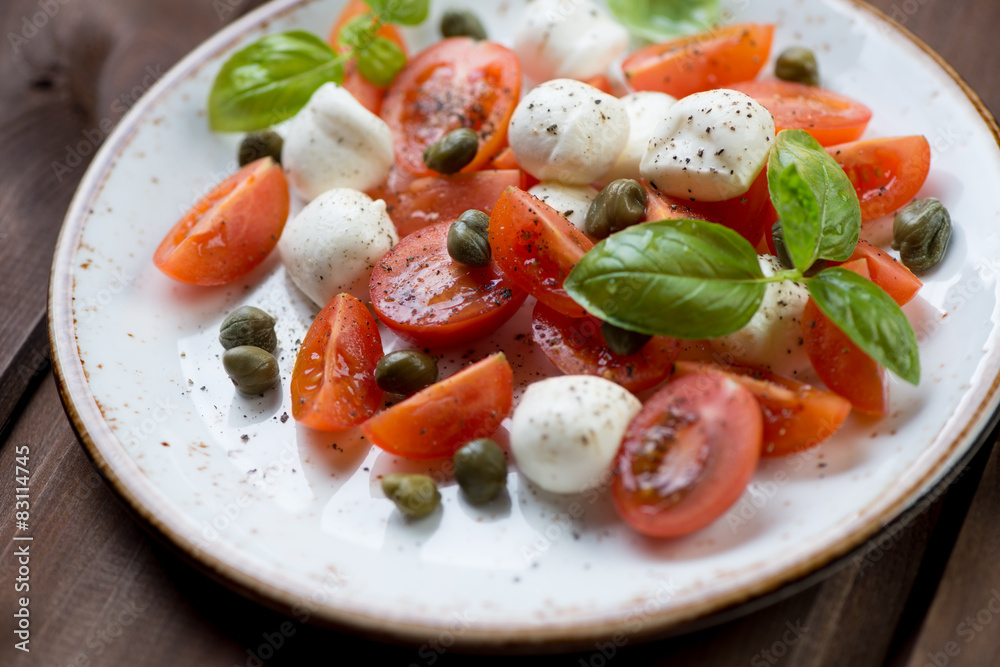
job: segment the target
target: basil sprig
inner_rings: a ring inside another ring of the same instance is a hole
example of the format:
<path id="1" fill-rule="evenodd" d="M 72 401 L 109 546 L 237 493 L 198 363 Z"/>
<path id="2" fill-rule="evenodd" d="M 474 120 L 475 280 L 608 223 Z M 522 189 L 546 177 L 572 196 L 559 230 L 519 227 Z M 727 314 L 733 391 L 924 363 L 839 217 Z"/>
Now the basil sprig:
<path id="1" fill-rule="evenodd" d="M 758 310 L 768 283 L 789 280 L 805 283 L 817 306 L 862 350 L 904 380 L 917 385 L 920 378 L 919 350 L 912 327 L 900 308 L 877 284 L 840 267 L 826 269 L 809 278 L 804 275 L 817 259 L 840 261 L 848 259 L 856 247 L 860 229 L 860 206 L 851 183 L 825 150 L 804 132 L 790 130 L 779 133 L 769 159 L 768 180 L 771 198 L 780 217 L 786 245 L 795 268 L 764 277 L 755 250 L 744 238 L 720 224 L 693 220 L 665 220 L 637 225 L 610 236 L 585 255 L 563 283 L 567 292 L 592 315 L 623 328 L 649 334 L 688 339 L 714 338 L 732 333 L 744 326 Z"/>
<path id="2" fill-rule="evenodd" d="M 344 63 L 355 57 L 362 76 L 379 86 L 388 86 L 406 63 L 406 56 L 395 43 L 376 34 L 384 24 L 416 25 L 426 19 L 430 0 L 366 0 L 372 11 L 352 19 L 342 31 L 338 45 L 347 49 L 340 54 L 317 36 L 303 31 L 293 31 L 266 36 L 231 56 L 221 68 L 211 88 L 208 106 L 210 125 L 215 131 L 250 131 L 268 127 L 292 117 L 302 109 L 317 89 L 328 82 L 343 83 Z"/>
<path id="3" fill-rule="evenodd" d="M 613 15 L 633 34 L 652 42 L 661 42 L 684 35 L 705 31 L 714 28 L 720 21 L 719 0 L 608 0 L 608 6 Z"/>

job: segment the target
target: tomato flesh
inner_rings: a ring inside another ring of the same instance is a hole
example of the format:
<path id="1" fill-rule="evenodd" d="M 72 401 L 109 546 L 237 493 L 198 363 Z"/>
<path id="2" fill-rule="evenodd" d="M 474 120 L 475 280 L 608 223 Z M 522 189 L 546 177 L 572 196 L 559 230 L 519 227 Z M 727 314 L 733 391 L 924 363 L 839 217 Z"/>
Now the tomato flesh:
<path id="1" fill-rule="evenodd" d="M 763 419 L 762 457 L 786 456 L 815 446 L 826 440 L 838 430 L 852 410 L 850 402 L 835 394 L 792 379 L 782 377 L 761 369 L 737 366 L 722 367 L 710 364 L 678 360 L 673 370 L 677 377 L 701 373 L 721 373 L 734 380 L 754 395 L 761 407 Z"/>
<path id="2" fill-rule="evenodd" d="M 925 182 L 930 169 L 931 153 L 929 144 L 923 136 L 909 136 L 875 139 L 844 144 L 827 148 L 829 154 L 835 159 L 851 180 L 860 200 L 862 220 L 869 221 L 894 212 L 914 198 Z"/>
<path id="3" fill-rule="evenodd" d="M 593 242 L 556 210 L 541 200 L 518 188 L 511 187 L 506 189 L 494 208 L 490 221 L 489 238 L 494 259 L 507 276 L 515 283 L 540 301 L 561 313 L 573 317 L 582 317 L 588 313 L 564 291 L 563 282 L 575 265 L 593 246 Z"/>
<path id="4" fill-rule="evenodd" d="M 600 332 L 601 321 L 594 317 L 572 318 L 558 312 L 538 301 L 534 309 L 532 320 L 532 334 L 534 342 L 550 361 L 562 372 L 569 375 L 593 375 L 615 382 L 633 393 L 654 387 L 670 375 L 673 365 L 680 353 L 681 341 L 665 337 L 654 337 L 637 353 L 625 356 L 616 355 L 609 350 Z"/>
<path id="5" fill-rule="evenodd" d="M 509 413 L 513 402 L 513 377 L 511 367 L 501 352 L 484 359 L 452 376 L 425 389 L 369 419 L 361 427 L 363 434 L 374 444 L 388 452 L 409 459 L 425 459 L 450 456 L 465 443 L 476 438 L 490 437 Z"/>
<path id="6" fill-rule="evenodd" d="M 917 293 L 922 286 L 922 282 L 903 264 L 890 255 L 864 240 L 859 240 L 855 250 L 847 262 L 862 259 L 867 260 L 867 276 L 893 298 L 896 303 L 901 306 L 909 302 Z"/>
<path id="7" fill-rule="evenodd" d="M 639 532 L 653 537 L 674 537 L 688 534 L 710 525 L 740 498 L 753 474 L 760 457 L 763 423 L 761 410 L 752 394 L 730 378 L 716 374 L 696 374 L 672 380 L 649 400 L 627 429 L 617 456 L 612 485 L 612 496 L 617 510 L 626 523 Z"/>
<path id="8" fill-rule="evenodd" d="M 698 34 L 659 44 L 652 44 L 639 49 L 625 60 L 622 66 L 627 80 L 634 90 L 664 92 L 679 99 L 695 93 L 727 86 L 734 83 L 753 79 L 766 63 L 770 52 L 774 29 L 773 24 L 737 24 L 729 27 Z"/>
<path id="9" fill-rule="evenodd" d="M 170 231 L 159 245 L 153 256 L 154 263 L 163 273 L 181 282 L 205 286 L 226 284 L 247 274 L 262 262 L 276 245 L 288 217 L 290 200 L 288 187 L 281 167 L 267 156 L 245 166 L 217 186 L 192 207 Z"/>
<path id="10" fill-rule="evenodd" d="M 415 56 L 397 76 L 387 93 L 383 103 L 382 116 L 392 130 L 397 165 L 416 175 L 430 175 L 434 173 L 423 163 L 423 150 L 451 131 L 464 127 L 473 129 L 479 136 L 479 149 L 475 157 L 462 171 L 467 172 L 478 170 L 489 162 L 504 146 L 508 124 L 519 99 L 521 80 L 521 66 L 514 52 L 493 42 L 457 37 L 438 42 Z"/>
<path id="11" fill-rule="evenodd" d="M 445 221 L 422 229 L 404 238 L 376 264 L 371 277 L 370 286 L 373 307 L 380 320 L 404 339 L 430 347 L 449 347 L 482 338 L 502 326 L 518 309 L 528 296 L 507 277 L 495 261 L 488 266 L 479 268 L 466 266 L 453 261 L 447 251 L 447 234 L 451 221 Z"/>
<path id="12" fill-rule="evenodd" d="M 873 114 L 868 107 L 850 98 L 815 86 L 779 80 L 737 82 L 728 87 L 749 94 L 772 114 L 777 132 L 787 129 L 802 129 L 808 132 L 824 147 L 855 141 L 861 137 Z"/>
<path id="13" fill-rule="evenodd" d="M 349 429 L 360 424 L 374 414 L 384 394 L 375 382 L 374 369 L 384 353 L 377 324 L 365 305 L 355 297 L 343 292 L 335 297 L 321 310 L 308 331 L 297 356 L 291 382 L 292 411 L 295 420 L 315 430 L 334 431 Z"/>

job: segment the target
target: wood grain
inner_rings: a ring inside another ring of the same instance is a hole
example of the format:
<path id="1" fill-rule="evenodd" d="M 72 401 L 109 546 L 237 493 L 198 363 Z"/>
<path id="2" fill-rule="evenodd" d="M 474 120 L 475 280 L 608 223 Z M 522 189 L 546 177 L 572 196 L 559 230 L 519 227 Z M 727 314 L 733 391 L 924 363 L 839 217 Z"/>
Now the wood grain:
<path id="1" fill-rule="evenodd" d="M 0 94 L 0 341 L 0 495 L 0 665 L 255 665 L 260 657 L 277 666 L 351 661 L 348 655 L 362 654 L 367 662 L 390 665 L 463 665 L 473 661 L 446 649 L 392 647 L 296 622 L 246 600 L 204 576 L 143 532 L 86 458 L 66 420 L 47 369 L 44 311 L 50 256 L 65 209 L 97 143 L 157 75 L 228 21 L 259 3 L 248 0 L 105 0 L 100 3 L 54 0 L 58 10 L 24 42 L 14 40 L 39 11 L 39 0 L 5 0 L 0 9 Z M 993 618 L 966 643 L 957 626 L 990 606 L 989 593 L 1000 586 L 1000 530 L 1000 452 L 987 461 L 987 451 L 951 489 L 905 527 L 860 552 L 831 577 L 750 614 L 685 636 L 642 645 L 594 646 L 592 651 L 563 656 L 518 658 L 527 667 L 535 665 L 677 665 L 901 666 L 922 667 L 955 640 L 962 650 L 947 665 L 1000 665 L 1000 618 Z M 992 110 L 1000 110 L 1000 57 L 994 46 L 1000 3 L 987 0 L 878 0 L 873 3 L 929 42 L 978 90 Z M 14 575 L 12 479 L 14 448 L 25 445 L 32 451 L 32 654 L 14 651 L 11 644 Z M 475 664 L 509 664 L 510 658 L 479 657 Z"/>

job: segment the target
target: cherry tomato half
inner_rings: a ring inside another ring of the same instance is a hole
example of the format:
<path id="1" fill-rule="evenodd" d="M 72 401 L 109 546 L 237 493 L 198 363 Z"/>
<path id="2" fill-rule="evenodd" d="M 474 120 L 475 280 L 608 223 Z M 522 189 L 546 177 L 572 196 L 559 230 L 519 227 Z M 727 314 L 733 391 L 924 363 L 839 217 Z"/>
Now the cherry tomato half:
<path id="1" fill-rule="evenodd" d="M 617 456 L 612 485 L 612 496 L 616 507 L 625 522 L 640 533 L 656 537 L 673 537 L 689 534 L 711 524 L 739 499 L 753 475 L 760 456 L 763 426 L 761 409 L 752 394 L 734 380 L 718 374 L 694 374 L 671 381 L 649 400 L 627 429 Z"/>
<path id="2" fill-rule="evenodd" d="M 261 263 L 276 245 L 289 215 L 289 191 L 282 168 L 267 156 L 245 166 L 217 186 L 192 207 L 164 238 L 152 257 L 154 263 L 163 273 L 181 282 L 206 286 L 226 284 L 248 273 Z"/>
<path id="3" fill-rule="evenodd" d="M 490 220 L 489 238 L 494 260 L 511 280 L 530 294 L 559 312 L 574 317 L 582 317 L 588 313 L 563 290 L 563 282 L 575 265 L 593 246 L 593 242 L 556 210 L 544 202 L 519 188 L 508 187 L 495 206 Z"/>
<path id="4" fill-rule="evenodd" d="M 753 394 L 760 404 L 763 417 L 763 435 L 761 455 L 765 457 L 785 456 L 817 445 L 829 438 L 840 427 L 851 411 L 851 402 L 835 394 L 792 379 L 782 377 L 761 369 L 737 366 L 720 367 L 713 364 L 684 361 L 678 361 L 673 368 L 676 377 L 701 373 L 721 373 L 731 378 Z"/>
<path id="5" fill-rule="evenodd" d="M 532 320 L 532 335 L 534 341 L 549 360 L 562 372 L 569 375 L 595 375 L 614 382 L 634 393 L 653 387 L 670 375 L 673 365 L 680 352 L 681 344 L 679 340 L 665 337 L 654 337 L 637 353 L 625 356 L 614 355 L 608 348 L 600 332 L 601 321 L 594 317 L 572 318 L 558 312 L 539 301 L 534 308 Z"/>
<path id="6" fill-rule="evenodd" d="M 451 221 L 445 221 L 422 229 L 404 238 L 377 263 L 371 277 L 370 288 L 373 307 L 380 320 L 403 338 L 430 347 L 448 347 L 478 339 L 491 333 L 504 324 L 518 309 L 528 296 L 507 277 L 494 260 L 489 266 L 478 268 L 469 267 L 453 261 L 447 250 L 447 234 Z"/>
<path id="7" fill-rule="evenodd" d="M 513 379 L 511 367 L 501 352 L 486 358 L 450 377 L 431 386 L 378 414 L 361 425 L 362 432 L 371 442 L 390 453 L 410 459 L 425 459 L 450 456 L 465 443 L 474 439 L 492 436 L 511 409 L 513 398 Z"/>
<path id="8" fill-rule="evenodd" d="M 803 129 L 813 136 L 822 146 L 830 146 L 855 141 L 862 135 L 872 116 L 871 110 L 863 104 L 845 96 L 815 86 L 779 80 L 749 81 L 733 84 L 727 87 L 749 94 L 773 115 L 777 133 L 785 129 Z"/>
<path id="9" fill-rule="evenodd" d="M 914 198 L 926 180 L 930 168 L 931 152 L 929 144 L 922 135 L 867 140 L 829 147 L 828 151 L 846 173 L 854 186 L 860 200 L 862 220 L 868 221 L 894 212 Z"/>
<path id="10" fill-rule="evenodd" d="M 774 24 L 738 24 L 658 44 L 652 44 L 639 49 L 625 60 L 622 66 L 626 79 L 634 90 L 664 92 L 679 99 L 694 93 L 722 87 L 729 87 L 729 84 L 753 79 L 767 62 L 773 37 Z"/>
<path id="11" fill-rule="evenodd" d="M 374 414 L 382 399 L 383 393 L 376 383 L 374 374 L 375 368 L 383 353 L 382 343 L 376 321 L 362 302 L 349 294 L 343 293 L 335 297 L 321 310 L 308 331 L 297 356 L 291 382 L 292 413 L 294 418 L 304 425 L 317 430 L 330 431 L 344 430 L 358 425 Z"/>
<path id="12" fill-rule="evenodd" d="M 521 66 L 514 52 L 493 42 L 457 37 L 440 41 L 415 56 L 397 76 L 387 93 L 383 103 L 382 116 L 392 130 L 397 164 L 416 175 L 430 175 L 434 173 L 423 163 L 423 150 L 451 131 L 464 127 L 473 129 L 479 136 L 479 149 L 474 159 L 461 171 L 472 172 L 487 164 L 504 146 L 508 123 L 519 100 L 521 80 Z"/>

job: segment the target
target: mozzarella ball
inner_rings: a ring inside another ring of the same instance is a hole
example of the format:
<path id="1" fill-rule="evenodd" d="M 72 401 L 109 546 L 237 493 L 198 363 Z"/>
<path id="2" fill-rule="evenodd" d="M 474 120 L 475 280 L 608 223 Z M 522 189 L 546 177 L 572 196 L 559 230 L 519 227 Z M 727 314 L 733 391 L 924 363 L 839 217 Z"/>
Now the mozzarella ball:
<path id="1" fill-rule="evenodd" d="M 603 185 L 622 178 L 636 179 L 640 178 L 640 163 L 648 145 L 661 121 L 666 117 L 670 109 L 677 101 L 674 97 L 661 92 L 644 91 L 630 94 L 620 98 L 629 118 L 629 135 L 626 145 L 612 169 L 600 180 Z"/>
<path id="2" fill-rule="evenodd" d="M 287 223 L 279 242 L 279 250 L 288 274 L 299 289 L 319 306 L 324 306 L 337 294 L 346 291 L 364 302 L 370 301 L 369 282 L 371 273 L 378 260 L 398 242 L 398 235 L 382 200 L 374 201 L 363 193 L 352 189 L 338 188 L 324 192 Z"/>
<path id="3" fill-rule="evenodd" d="M 604 176 L 612 167 L 625 146 L 629 132 L 629 120 L 623 104 L 618 99 L 584 83 L 570 79 L 556 79 L 537 86 L 522 99 L 511 118 L 508 135 L 510 146 L 519 165 L 541 181 L 554 181 L 574 185 L 589 184 Z"/>
<path id="4" fill-rule="evenodd" d="M 530 188 L 529 193 L 541 200 L 559 212 L 578 228 L 583 231 L 587 212 L 592 202 L 599 193 L 596 189 L 588 185 L 568 185 L 551 181 L 543 181 Z"/>
<path id="5" fill-rule="evenodd" d="M 719 89 L 694 94 L 678 101 L 656 128 L 641 162 L 640 171 L 643 177 L 655 183 L 658 190 L 672 196 L 700 201 L 722 201 L 744 194 L 765 166 L 775 133 L 774 122 L 769 112 L 752 98 L 738 91 Z"/>
<path id="6" fill-rule="evenodd" d="M 768 284 L 760 308 L 743 328 L 727 336 L 710 341 L 714 350 L 723 356 L 725 361 L 762 368 L 787 377 L 799 377 L 808 372 L 811 367 L 802 339 L 801 324 L 804 309 L 809 297 L 808 289 L 803 284 L 790 281 Z M 783 269 L 778 259 L 769 255 L 761 255 L 758 260 L 765 276 L 771 276 Z"/>
<path id="7" fill-rule="evenodd" d="M 510 430 L 511 452 L 520 471 L 530 480 L 543 489 L 555 493 L 579 493 L 596 486 L 611 466 L 628 425 L 642 407 L 640 401 L 621 386 L 602 378 L 591 376 L 559 376 L 529 385 L 514 413 Z"/>
<path id="8" fill-rule="evenodd" d="M 588 0 L 539 0 L 527 6 L 514 37 L 514 47 L 527 77 L 537 83 L 556 78 L 588 79 L 605 73 L 614 60 L 624 53 L 630 43 L 627 30 L 596 5 Z"/>
<path id="9" fill-rule="evenodd" d="M 350 188 L 365 190 L 375 187 L 386 179 L 394 158 L 391 130 L 384 121 L 369 111 L 345 89 L 333 83 L 326 83 L 317 90 L 306 105 L 288 124 L 282 152 L 282 162 L 290 185 L 304 199 L 311 200 L 323 192 L 335 188 Z"/>

